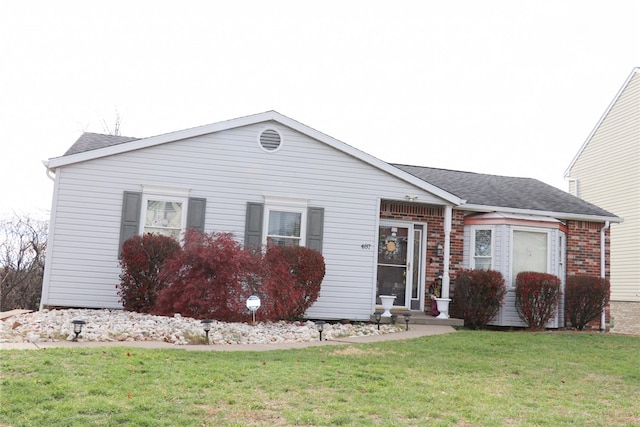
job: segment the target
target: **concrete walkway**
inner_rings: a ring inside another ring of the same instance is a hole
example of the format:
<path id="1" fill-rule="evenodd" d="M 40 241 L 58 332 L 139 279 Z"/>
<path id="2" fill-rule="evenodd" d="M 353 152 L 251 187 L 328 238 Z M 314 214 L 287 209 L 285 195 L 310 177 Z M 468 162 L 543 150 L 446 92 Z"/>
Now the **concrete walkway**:
<path id="1" fill-rule="evenodd" d="M 379 335 L 356 337 L 349 337 L 333 340 L 287 343 L 261 344 L 200 345 L 177 345 L 156 341 L 106 342 L 75 342 L 67 341 L 45 342 L 0 343 L 0 350 L 30 350 L 52 348 L 88 348 L 111 347 L 121 347 L 151 349 L 179 349 L 191 351 L 264 351 L 292 349 L 331 345 L 342 345 L 411 339 L 431 335 L 436 335 L 456 332 L 452 326 L 432 325 L 410 325 L 407 331 Z"/>

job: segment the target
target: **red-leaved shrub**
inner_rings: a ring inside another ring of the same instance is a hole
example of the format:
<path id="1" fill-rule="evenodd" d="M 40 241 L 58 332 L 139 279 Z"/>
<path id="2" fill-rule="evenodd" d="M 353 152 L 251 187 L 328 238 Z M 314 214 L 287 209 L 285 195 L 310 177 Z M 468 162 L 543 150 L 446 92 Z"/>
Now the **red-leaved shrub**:
<path id="1" fill-rule="evenodd" d="M 610 284 L 607 279 L 595 276 L 579 275 L 572 275 L 567 278 L 565 299 L 566 309 L 566 313 L 571 323 L 571 325 L 579 330 L 583 330 L 588 323 L 599 316 L 608 303 L 610 295 Z"/>
<path id="2" fill-rule="evenodd" d="M 166 262 L 161 276 L 171 284 L 161 291 L 153 312 L 160 315 L 171 315 L 178 313 L 184 316 L 199 319 L 207 318 L 228 321 L 239 321 L 245 318 L 247 309 L 245 303 L 247 296 L 244 284 L 246 275 L 254 269 L 249 252 L 243 250 L 230 234 L 224 233 L 203 234 L 192 229 L 185 233 L 182 250 L 175 256 Z"/>
<path id="3" fill-rule="evenodd" d="M 516 309 L 520 317 L 528 326 L 532 330 L 543 330 L 548 322 L 556 313 L 561 294 L 560 286 L 561 282 L 559 278 L 551 274 L 535 272 L 520 272 L 516 278 Z"/>
<path id="4" fill-rule="evenodd" d="M 171 283 L 160 293 L 153 312 L 162 315 L 172 315 L 176 313 L 198 319 L 209 318 L 228 322 L 249 320 L 249 314 L 245 301 L 253 294 L 260 298 L 261 305 L 255 316 L 260 320 L 289 320 L 301 317 L 318 297 L 321 283 L 325 273 L 324 259 L 320 253 L 303 247 L 270 246 L 264 254 L 260 251 L 242 249 L 230 234 L 220 233 L 203 234 L 192 230 L 186 233 L 182 250 L 165 264 L 161 277 Z"/>
<path id="5" fill-rule="evenodd" d="M 264 316 L 269 320 L 290 320 L 302 317 L 306 311 L 318 298 L 321 284 L 325 274 L 325 265 L 323 256 L 318 252 L 304 247 L 294 246 L 269 246 L 262 260 L 262 274 L 260 286 L 256 292 L 263 298 Z"/>
<path id="6" fill-rule="evenodd" d="M 117 293 L 125 310 L 134 311 L 142 313 L 149 313 L 155 304 L 158 294 L 167 284 L 167 280 L 160 277 L 161 267 L 165 261 L 180 251 L 179 243 L 171 237 L 147 233 L 141 236 L 135 236 L 124 242 L 120 263 L 122 271 L 120 275 L 120 284 L 116 285 Z"/>
<path id="7" fill-rule="evenodd" d="M 497 315 L 506 294 L 506 289 L 504 279 L 502 275 L 499 271 L 491 270 L 473 270 L 465 269 L 458 276 L 455 283 L 455 297 L 462 314 L 466 326 L 472 329 L 476 329 L 486 325 Z"/>

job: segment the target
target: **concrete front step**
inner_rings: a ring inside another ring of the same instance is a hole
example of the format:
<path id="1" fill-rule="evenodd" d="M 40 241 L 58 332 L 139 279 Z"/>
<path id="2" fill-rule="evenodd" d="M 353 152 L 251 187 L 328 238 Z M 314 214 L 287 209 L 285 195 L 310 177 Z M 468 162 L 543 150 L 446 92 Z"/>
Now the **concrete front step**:
<path id="1" fill-rule="evenodd" d="M 457 326 L 464 326 L 464 320 L 462 319 L 451 318 L 447 319 L 440 319 L 420 311 L 410 311 L 411 316 L 409 320 L 409 324 L 430 325 Z M 392 315 L 397 315 L 396 322 L 398 324 L 405 325 L 405 320 L 404 315 L 408 311 L 395 310 L 391 310 Z M 388 317 L 382 317 L 380 323 L 385 324 L 392 323 L 392 318 Z M 370 319 L 371 322 L 376 323 L 375 316 L 371 314 Z"/>

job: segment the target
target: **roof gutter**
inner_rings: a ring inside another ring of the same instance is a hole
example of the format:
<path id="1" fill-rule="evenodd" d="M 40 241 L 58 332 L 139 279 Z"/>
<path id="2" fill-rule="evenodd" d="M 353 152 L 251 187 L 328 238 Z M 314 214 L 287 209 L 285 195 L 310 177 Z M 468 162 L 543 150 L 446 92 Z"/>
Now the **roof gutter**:
<path id="1" fill-rule="evenodd" d="M 53 170 L 49 168 L 49 162 L 47 161 L 42 161 L 43 164 L 46 168 L 46 176 L 51 180 L 54 182 L 55 182 L 55 177 L 52 175 L 53 171 Z"/>
<path id="2" fill-rule="evenodd" d="M 563 212 L 545 211 L 496 206 L 491 206 L 472 204 L 458 205 L 455 209 L 477 212 L 499 212 L 517 214 L 530 215 L 547 216 L 563 220 L 572 220 L 596 222 L 604 222 L 619 223 L 624 222 L 622 218 L 615 216 L 607 216 L 597 215 L 579 214 Z"/>

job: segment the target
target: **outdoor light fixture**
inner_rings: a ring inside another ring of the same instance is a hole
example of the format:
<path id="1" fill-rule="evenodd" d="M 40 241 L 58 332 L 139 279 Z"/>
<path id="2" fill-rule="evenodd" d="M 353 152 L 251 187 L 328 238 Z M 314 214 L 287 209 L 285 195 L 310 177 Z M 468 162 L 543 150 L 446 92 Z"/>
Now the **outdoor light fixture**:
<path id="1" fill-rule="evenodd" d="M 322 333 L 324 328 L 325 322 L 323 321 L 316 321 L 315 324 L 319 333 L 319 340 L 322 341 Z"/>
<path id="2" fill-rule="evenodd" d="M 201 323 L 203 326 L 204 332 L 205 330 L 207 344 L 209 344 L 209 334 L 213 320 L 209 319 L 205 319 L 201 321 Z"/>
<path id="3" fill-rule="evenodd" d="M 436 249 L 436 253 L 438 257 L 442 257 L 444 253 L 444 247 L 442 243 L 438 241 Z"/>
<path id="4" fill-rule="evenodd" d="M 411 313 L 409 312 L 405 312 L 403 315 L 404 317 L 406 328 L 405 330 L 408 331 L 409 327 L 408 327 L 411 315 Z"/>
<path id="5" fill-rule="evenodd" d="M 78 341 L 78 337 L 81 332 L 83 327 L 86 323 L 84 320 L 73 320 L 72 322 L 74 326 L 74 330 L 75 336 L 72 341 L 76 342 Z"/>
<path id="6" fill-rule="evenodd" d="M 375 311 L 374 313 L 374 317 L 376 321 L 377 325 L 377 329 L 380 330 L 380 325 L 382 314 L 383 313 L 379 311 Z"/>

